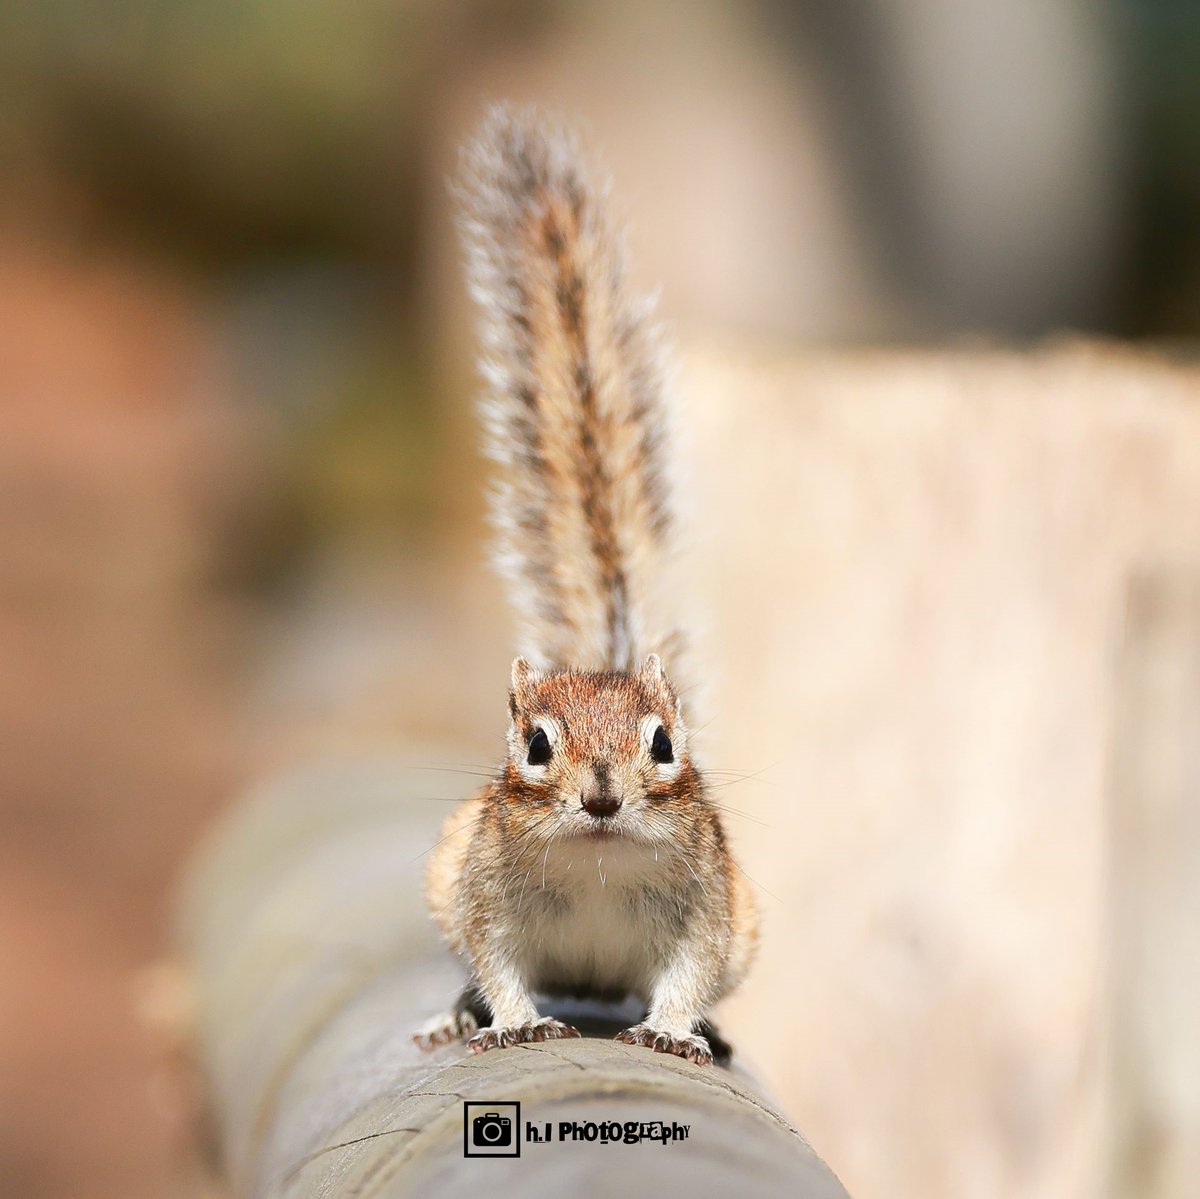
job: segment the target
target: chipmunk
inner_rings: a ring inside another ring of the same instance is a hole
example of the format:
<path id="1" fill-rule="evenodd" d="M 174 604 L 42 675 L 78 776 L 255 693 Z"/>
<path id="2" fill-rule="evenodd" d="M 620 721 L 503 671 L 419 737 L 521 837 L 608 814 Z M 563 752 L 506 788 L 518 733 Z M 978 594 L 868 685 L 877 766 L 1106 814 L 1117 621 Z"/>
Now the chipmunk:
<path id="1" fill-rule="evenodd" d="M 506 759 L 492 782 L 454 811 L 429 861 L 426 896 L 433 920 L 470 971 L 470 981 L 452 1010 L 432 1020 L 413 1037 L 425 1049 L 464 1037 L 472 1051 L 581 1035 L 573 1027 L 538 1012 L 533 994 L 640 999 L 647 1015 L 616 1039 L 706 1064 L 728 1061 L 731 1050 L 708 1021 L 707 1010 L 742 981 L 757 945 L 758 913 L 692 755 L 682 705 L 662 663 L 681 638 L 664 626 L 653 596 L 673 536 L 664 458 L 668 448 L 660 355 L 646 302 L 625 295 L 623 243 L 601 205 L 608 183 L 594 181 L 571 133 L 532 114 L 503 107 L 491 111 L 475 143 L 465 151 L 464 224 L 471 293 L 482 309 L 486 416 L 491 454 L 504 468 L 492 511 L 500 532 L 499 561 L 522 621 L 522 655 L 512 664 Z"/>

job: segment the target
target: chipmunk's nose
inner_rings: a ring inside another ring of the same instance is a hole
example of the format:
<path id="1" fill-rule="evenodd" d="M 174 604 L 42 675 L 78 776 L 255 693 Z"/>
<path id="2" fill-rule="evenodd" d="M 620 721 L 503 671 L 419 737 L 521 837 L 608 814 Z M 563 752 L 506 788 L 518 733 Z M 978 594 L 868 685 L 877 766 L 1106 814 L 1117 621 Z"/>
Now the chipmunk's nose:
<path id="1" fill-rule="evenodd" d="M 621 797 L 614 791 L 608 766 L 602 762 L 593 767 L 590 778 L 585 781 L 581 790 L 581 806 L 591 815 L 597 817 L 608 817 L 614 815 L 622 805 Z"/>

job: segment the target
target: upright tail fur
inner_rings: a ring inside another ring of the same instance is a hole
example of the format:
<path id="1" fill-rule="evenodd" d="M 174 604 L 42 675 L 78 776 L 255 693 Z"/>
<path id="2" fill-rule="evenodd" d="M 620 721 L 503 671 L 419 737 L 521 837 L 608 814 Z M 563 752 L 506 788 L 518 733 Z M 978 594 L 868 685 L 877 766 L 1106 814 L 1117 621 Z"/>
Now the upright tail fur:
<path id="1" fill-rule="evenodd" d="M 647 300 L 625 295 L 623 241 L 603 210 L 607 181 L 591 177 L 572 134 L 525 111 L 493 108 L 465 158 L 464 223 L 471 291 L 483 313 L 483 370 L 487 387 L 484 405 L 490 453 L 503 467 L 491 506 L 499 534 L 499 561 L 522 625 L 520 651 L 536 665 L 628 670 L 650 651 L 671 655 L 679 638 L 658 607 L 672 523 L 666 475 L 662 369 Z"/>

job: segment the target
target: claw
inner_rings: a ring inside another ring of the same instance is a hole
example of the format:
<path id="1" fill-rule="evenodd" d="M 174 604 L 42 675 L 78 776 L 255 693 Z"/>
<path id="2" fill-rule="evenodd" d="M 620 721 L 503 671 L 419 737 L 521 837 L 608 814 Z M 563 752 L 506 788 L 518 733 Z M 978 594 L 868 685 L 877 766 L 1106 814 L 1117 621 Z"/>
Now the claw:
<path id="1" fill-rule="evenodd" d="M 682 1037 L 676 1037 L 664 1031 L 655 1029 L 645 1024 L 638 1024 L 618 1034 L 615 1039 L 624 1043 L 649 1048 L 657 1052 L 675 1055 L 701 1066 L 713 1064 L 713 1055 L 707 1038 L 693 1034 Z"/>
<path id="2" fill-rule="evenodd" d="M 529 1024 L 517 1026 L 483 1028 L 469 1039 L 468 1048 L 476 1054 L 497 1048 L 504 1048 L 520 1044 L 567 1038 L 580 1037 L 579 1031 L 573 1027 L 550 1017 L 546 1017 Z"/>

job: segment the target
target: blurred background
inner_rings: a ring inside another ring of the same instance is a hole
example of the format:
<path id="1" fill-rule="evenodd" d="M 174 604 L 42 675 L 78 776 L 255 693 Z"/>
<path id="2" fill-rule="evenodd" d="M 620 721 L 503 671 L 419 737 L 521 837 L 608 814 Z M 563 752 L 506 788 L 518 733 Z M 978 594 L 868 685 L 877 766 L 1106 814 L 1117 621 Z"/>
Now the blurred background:
<path id="1" fill-rule="evenodd" d="M 471 328 L 447 191 L 458 148 L 491 98 L 534 100 L 576 117 L 614 175 L 640 285 L 656 289 L 680 354 L 693 508 L 689 567 L 711 680 L 694 716 L 706 761 L 753 776 L 724 795 L 767 918 L 763 962 L 727 1020 L 788 1111 L 856 1196 L 1172 1196 L 1196 1164 L 1200 1043 L 1179 1002 L 1162 1019 L 1123 963 L 1130 919 L 1200 901 L 1185 885 L 1142 910 L 1112 865 L 1113 830 L 1142 827 L 1112 808 L 1111 763 L 1126 587 L 1131 573 L 1200 554 L 1200 7 L 1192 0 L 842 0 L 662 2 L 211 0 L 206 4 L 50 1 L 0 7 L 0 1084 L 0 1192 L 19 1196 L 157 1197 L 209 1193 L 192 1162 L 193 1113 L 145 1026 L 162 1002 L 149 967 L 168 945 L 171 887 L 200 832 L 248 779 L 302 753 L 367 746 L 461 743 L 463 763 L 493 760 L 501 736 L 512 625 L 487 566 Z M 1159 987 L 1195 987 L 1196 954 Z M 1169 869 L 1191 877 L 1195 829 Z"/>

